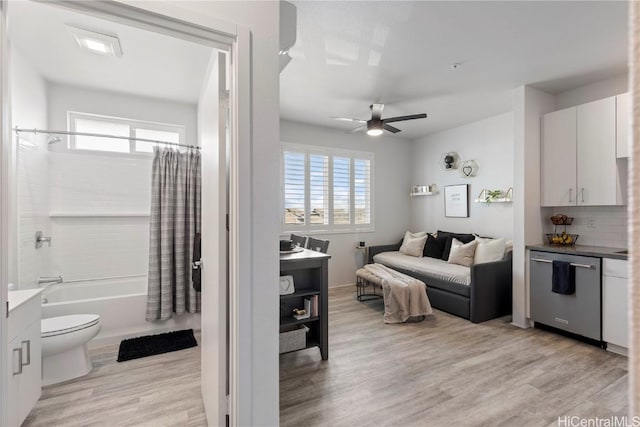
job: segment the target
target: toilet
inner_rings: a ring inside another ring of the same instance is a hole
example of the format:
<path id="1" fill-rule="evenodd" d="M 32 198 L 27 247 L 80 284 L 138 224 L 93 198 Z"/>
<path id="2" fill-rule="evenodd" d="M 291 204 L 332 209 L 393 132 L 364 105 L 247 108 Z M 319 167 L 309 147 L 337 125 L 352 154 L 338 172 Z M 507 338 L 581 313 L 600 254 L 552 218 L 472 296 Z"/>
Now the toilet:
<path id="1" fill-rule="evenodd" d="M 93 369 L 87 347 L 88 342 L 101 331 L 100 316 L 93 314 L 75 314 L 42 319 L 41 324 L 42 364 L 42 385 L 49 385 L 69 380 L 86 375 Z"/>

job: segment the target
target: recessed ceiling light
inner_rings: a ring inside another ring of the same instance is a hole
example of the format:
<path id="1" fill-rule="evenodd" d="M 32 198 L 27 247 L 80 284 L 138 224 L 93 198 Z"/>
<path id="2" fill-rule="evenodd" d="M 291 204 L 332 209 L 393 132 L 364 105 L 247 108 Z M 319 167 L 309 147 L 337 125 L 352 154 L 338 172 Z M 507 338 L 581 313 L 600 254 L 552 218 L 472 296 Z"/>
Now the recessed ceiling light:
<path id="1" fill-rule="evenodd" d="M 456 70 L 461 68 L 462 64 L 458 62 L 454 63 L 453 63 L 449 66 L 453 69 Z"/>
<path id="2" fill-rule="evenodd" d="M 117 36 L 97 32 L 67 25 L 68 30 L 70 31 L 80 48 L 87 50 L 93 53 L 116 57 L 122 57 L 122 51 L 120 42 Z"/>

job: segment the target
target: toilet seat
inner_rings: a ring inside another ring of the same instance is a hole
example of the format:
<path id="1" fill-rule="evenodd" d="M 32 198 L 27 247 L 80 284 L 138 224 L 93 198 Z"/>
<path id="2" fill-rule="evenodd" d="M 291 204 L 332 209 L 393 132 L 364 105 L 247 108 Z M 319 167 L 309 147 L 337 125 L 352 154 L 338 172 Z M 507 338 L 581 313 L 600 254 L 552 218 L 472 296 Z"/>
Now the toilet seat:
<path id="1" fill-rule="evenodd" d="M 68 315 L 43 319 L 41 321 L 41 337 L 44 338 L 67 334 L 92 327 L 100 322 L 100 316 L 93 314 L 79 314 L 77 315 Z"/>

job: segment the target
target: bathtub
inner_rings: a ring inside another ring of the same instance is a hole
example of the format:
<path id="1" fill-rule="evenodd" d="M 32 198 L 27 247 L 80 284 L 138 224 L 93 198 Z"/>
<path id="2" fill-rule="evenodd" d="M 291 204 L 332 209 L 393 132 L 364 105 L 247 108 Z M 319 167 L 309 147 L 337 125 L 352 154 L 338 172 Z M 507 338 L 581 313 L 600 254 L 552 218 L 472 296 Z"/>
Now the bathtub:
<path id="1" fill-rule="evenodd" d="M 157 321 L 149 322 L 145 320 L 146 306 L 147 276 L 142 276 L 133 278 L 111 279 L 50 285 L 42 294 L 42 317 L 46 318 L 72 314 L 98 314 L 101 319 L 102 329 L 96 338 L 91 341 L 91 346 L 95 346 L 116 343 L 124 339 L 144 335 L 166 332 L 183 329 L 200 330 L 200 314 L 185 314 L 163 321 Z"/>

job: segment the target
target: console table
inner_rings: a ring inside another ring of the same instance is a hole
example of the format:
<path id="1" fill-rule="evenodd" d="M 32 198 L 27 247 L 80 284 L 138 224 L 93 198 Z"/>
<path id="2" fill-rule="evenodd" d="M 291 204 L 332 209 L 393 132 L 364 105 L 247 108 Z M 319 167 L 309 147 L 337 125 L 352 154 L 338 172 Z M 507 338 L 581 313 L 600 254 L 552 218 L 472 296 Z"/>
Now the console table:
<path id="1" fill-rule="evenodd" d="M 295 293 L 280 296 L 280 327 L 296 324 L 303 324 L 309 328 L 306 348 L 318 347 L 323 360 L 328 360 L 328 265 L 329 255 L 304 248 L 302 252 L 280 255 L 280 275 L 290 275 L 294 277 Z M 292 309 L 303 307 L 304 298 L 318 294 L 318 316 L 305 319 L 297 320 L 292 317 Z"/>

